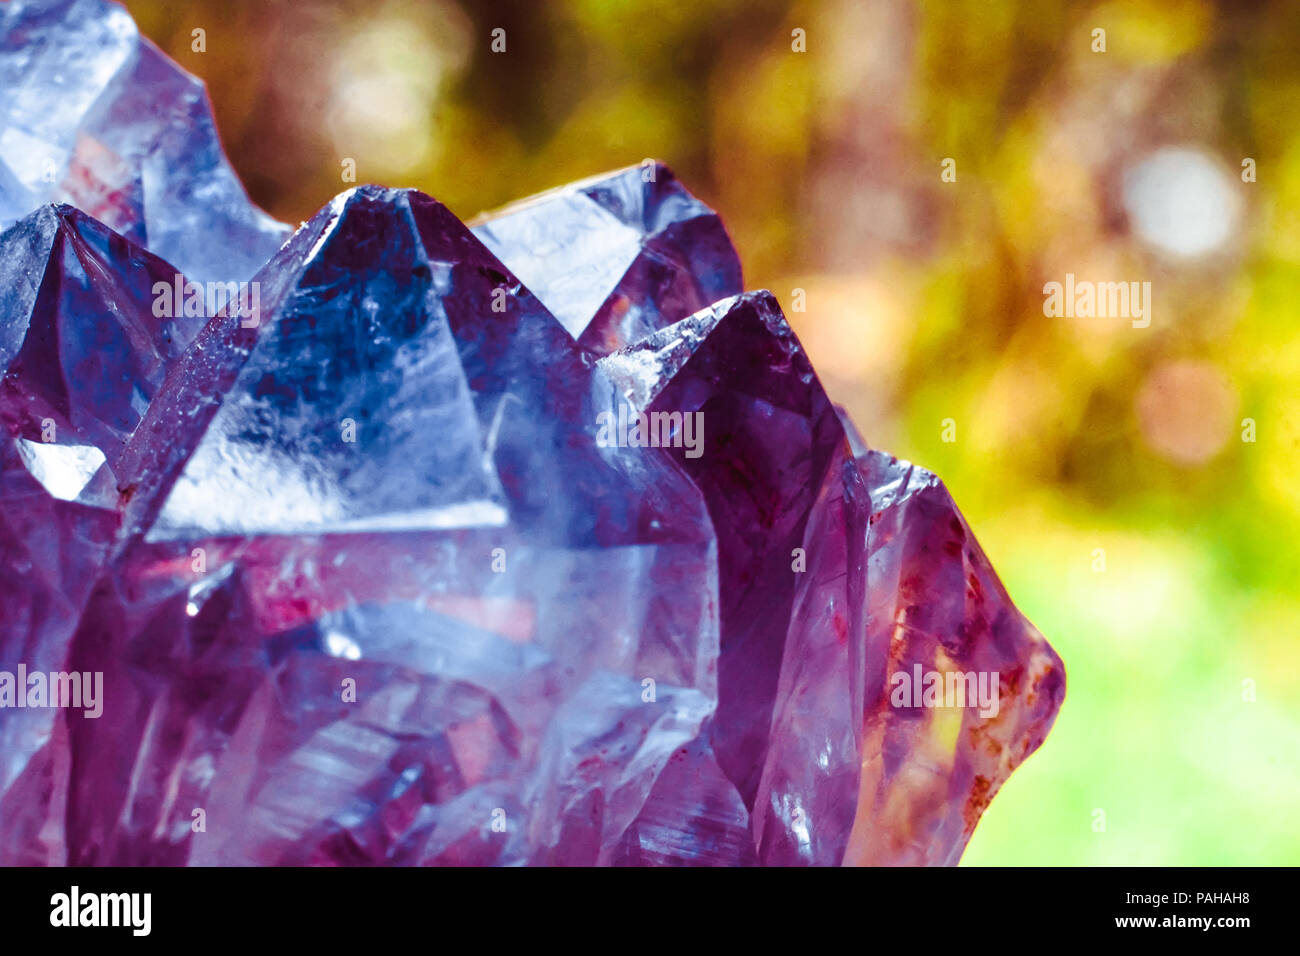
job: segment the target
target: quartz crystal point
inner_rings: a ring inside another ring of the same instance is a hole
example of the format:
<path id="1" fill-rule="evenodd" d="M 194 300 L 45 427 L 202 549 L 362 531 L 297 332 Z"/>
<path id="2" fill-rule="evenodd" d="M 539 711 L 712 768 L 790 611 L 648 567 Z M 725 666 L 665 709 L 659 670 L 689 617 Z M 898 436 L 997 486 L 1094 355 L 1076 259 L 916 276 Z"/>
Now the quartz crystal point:
<path id="1" fill-rule="evenodd" d="M 684 464 L 706 498 L 718 541 L 721 633 L 718 710 L 708 732 L 713 754 L 689 754 L 693 787 L 683 782 L 651 794 L 626 855 L 631 861 L 664 855 L 664 818 L 683 820 L 672 833 L 699 846 L 717 838 L 733 785 L 751 814 L 750 831 L 761 864 L 955 863 L 982 811 L 1012 769 L 1042 742 L 1065 690 L 1060 659 L 1012 605 L 943 487 L 934 476 L 864 447 L 855 433 L 845 431 L 775 301 L 768 293 L 750 293 L 715 305 L 600 360 L 600 366 L 640 412 L 700 414 L 708 428 L 708 451 Z M 890 677 L 917 664 L 943 675 L 983 670 L 999 682 L 999 713 L 892 706 Z"/>
<path id="2" fill-rule="evenodd" d="M 698 414 L 706 425 L 705 453 L 683 463 L 706 498 L 718 540 L 721 636 L 718 710 L 710 733 L 716 761 L 754 814 L 760 861 L 783 859 L 790 851 L 813 862 L 835 862 L 850 828 L 856 772 L 848 685 L 839 704 L 845 718 L 837 736 L 825 724 L 813 728 L 818 747 L 828 748 L 832 759 L 820 774 L 815 757 L 805 769 L 819 778 L 804 791 L 791 785 L 775 793 L 759 792 L 773 743 L 773 722 L 779 711 L 783 663 L 811 650 L 802 646 L 808 627 L 850 640 L 861 628 L 863 570 L 860 535 L 849 534 L 841 501 L 855 482 L 844 432 L 807 359 L 769 293 L 751 293 L 715 305 L 601 360 L 602 369 L 640 411 Z M 797 549 L 811 547 L 812 561 L 808 574 L 792 571 Z M 807 818 L 819 798 L 842 819 Z M 769 816 L 784 834 L 804 843 L 792 851 L 769 826 Z M 817 608 L 802 606 L 809 588 L 820 591 Z M 806 535 L 816 527 L 825 539 L 810 543 Z M 842 665 L 836 672 L 845 677 L 854 671 Z"/>
<path id="3" fill-rule="evenodd" d="M 222 152 L 204 87 L 142 37 L 124 8 L 107 0 L 11 0 L 0 5 L 0 178 L 0 229 L 45 203 L 67 201 L 174 264 L 191 279 L 200 282 L 244 281 L 267 260 L 288 234 L 288 229 L 253 206 Z"/>
<path id="4" fill-rule="evenodd" d="M 585 349 L 603 355 L 743 290 L 740 261 L 717 214 L 685 190 L 665 165 L 648 161 L 641 165 L 582 181 L 526 199 L 482 218 L 472 225 L 476 234 L 538 297 Z"/>
<path id="5" fill-rule="evenodd" d="M 96 575 L 108 559 L 120 527 L 118 479 L 122 453 L 170 365 L 195 336 L 203 319 L 155 317 L 153 285 L 175 282 L 175 269 L 79 211 L 62 205 L 40 208 L 0 235 L 0 417 L 0 670 L 13 674 L 18 663 L 33 671 L 59 668 Z M 14 795 L 4 793 L 51 730 L 55 718 L 49 709 L 0 710 L 0 820 L 5 820 Z"/>

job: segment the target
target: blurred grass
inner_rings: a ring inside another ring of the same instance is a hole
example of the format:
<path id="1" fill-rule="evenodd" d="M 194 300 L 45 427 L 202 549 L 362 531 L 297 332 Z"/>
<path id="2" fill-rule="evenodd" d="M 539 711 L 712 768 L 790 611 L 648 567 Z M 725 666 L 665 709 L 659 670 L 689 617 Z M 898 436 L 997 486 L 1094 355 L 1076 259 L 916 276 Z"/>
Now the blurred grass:
<path id="1" fill-rule="evenodd" d="M 1169 528 L 1136 529 L 1128 524 L 1083 526 L 1057 504 L 1009 510 L 981 527 L 982 540 L 1019 605 L 1052 641 L 1067 663 L 1069 685 L 1065 705 L 1045 746 L 1019 769 L 983 818 L 963 860 L 963 864 L 1130 865 L 1144 864 L 1293 865 L 1300 856 L 1300 837 L 1294 824 L 1295 797 L 1300 791 L 1300 768 L 1295 759 L 1296 719 L 1300 704 L 1294 633 L 1300 603 L 1280 594 L 1246 594 L 1223 575 L 1213 550 L 1196 538 Z M 1092 570 L 1092 549 L 1106 547 L 1106 572 Z M 1243 679 L 1256 681 L 1256 701 L 1243 701 Z M 1093 831 L 1095 809 L 1105 811 L 1105 832 Z M 1034 528 L 1035 547 L 1024 544 L 1025 528 Z"/>

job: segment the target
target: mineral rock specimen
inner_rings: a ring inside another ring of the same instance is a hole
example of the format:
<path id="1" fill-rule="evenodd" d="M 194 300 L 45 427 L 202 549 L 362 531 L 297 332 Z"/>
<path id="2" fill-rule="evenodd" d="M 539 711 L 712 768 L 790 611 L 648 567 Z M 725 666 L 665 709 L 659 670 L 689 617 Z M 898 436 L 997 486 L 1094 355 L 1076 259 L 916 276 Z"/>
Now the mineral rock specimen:
<path id="1" fill-rule="evenodd" d="M 176 169 L 164 206 L 136 205 L 111 228 L 65 205 L 37 208 L 0 237 L 0 744 L 0 864 L 517 864 L 686 865 L 955 863 L 993 793 L 1048 732 L 1065 691 L 1061 660 L 1012 604 L 947 493 L 935 476 L 867 447 L 830 400 L 771 294 L 742 292 L 739 263 L 719 219 L 659 165 L 640 166 L 535 198 L 468 226 L 420 192 L 367 186 L 339 195 L 276 251 L 265 230 L 227 205 L 184 201 L 214 169 L 229 176 L 202 110 L 162 136 L 201 136 L 213 161 Z M 110 50 L 123 31 L 141 60 L 125 74 L 86 57 L 120 95 L 166 96 L 177 74 L 102 5 L 86 0 L 44 20 L 33 3 L 1 6 L 0 70 L 29 97 L 45 96 L 41 52 L 80 23 L 86 50 Z M 189 287 L 180 270 L 142 248 L 182 221 L 189 234 L 177 257 L 202 269 L 258 260 L 256 309 L 197 316 L 158 303 Z M 100 708 L 38 704 L 13 675 L 40 670 L 82 676 Z M 53 142 L 75 128 L 120 145 L 134 127 L 110 109 L 92 123 L 80 118 L 30 139 Z M 17 165 L 0 135 L 0 192 Z"/>

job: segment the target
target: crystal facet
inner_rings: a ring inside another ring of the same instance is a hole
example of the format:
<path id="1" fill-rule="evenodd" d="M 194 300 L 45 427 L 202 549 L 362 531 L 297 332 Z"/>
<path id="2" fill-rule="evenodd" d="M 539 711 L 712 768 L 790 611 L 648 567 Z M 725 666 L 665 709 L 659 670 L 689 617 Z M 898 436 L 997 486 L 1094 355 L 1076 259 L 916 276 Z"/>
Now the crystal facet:
<path id="1" fill-rule="evenodd" d="M 666 165 L 649 162 L 531 197 L 480 219 L 472 226 L 476 235 L 529 287 L 585 349 L 603 355 L 743 290 L 740 261 L 717 215 L 683 188 Z"/>
<path id="2" fill-rule="evenodd" d="M 855 465 L 871 494 L 867 536 L 868 654 L 860 793 L 854 829 L 844 858 L 847 863 L 955 864 L 984 809 L 1011 771 L 1043 742 L 1064 697 L 1064 671 L 1059 657 L 1012 603 L 947 491 L 935 475 L 879 451 L 864 451 Z M 998 713 L 986 719 L 973 707 L 954 711 L 922 706 L 893 706 L 887 676 L 921 667 L 923 671 L 997 673 L 1001 684 Z"/>
<path id="3" fill-rule="evenodd" d="M 152 307 L 155 282 L 172 283 L 176 270 L 79 211 L 60 205 L 37 209 L 0 236 L 0 424 L 0 580 L 0 668 L 11 673 L 20 662 L 33 671 L 59 667 L 95 578 L 111 554 L 121 523 L 118 480 L 132 480 L 120 459 L 148 404 L 161 385 L 169 365 L 191 343 L 203 320 L 156 318 Z M 48 710 L 0 711 L 0 794 L 50 730 L 55 718 Z"/>
<path id="4" fill-rule="evenodd" d="M 244 281 L 265 262 L 290 231 L 253 206 L 222 152 L 204 87 L 139 34 L 127 11 L 109 0 L 12 0 L 0 6 L 0 140 L 0 230 L 41 205 L 57 201 L 72 204 L 172 263 L 193 281 Z"/>

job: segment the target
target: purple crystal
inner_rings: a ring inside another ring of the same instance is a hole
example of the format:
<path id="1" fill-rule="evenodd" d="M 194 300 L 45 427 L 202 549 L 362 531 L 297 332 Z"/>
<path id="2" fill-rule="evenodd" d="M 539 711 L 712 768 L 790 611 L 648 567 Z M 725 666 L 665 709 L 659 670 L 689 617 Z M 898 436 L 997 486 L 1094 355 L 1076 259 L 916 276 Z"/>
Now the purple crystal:
<path id="1" fill-rule="evenodd" d="M 1044 738 L 1064 692 L 1060 661 L 1009 601 L 937 479 L 866 447 L 830 403 L 772 296 L 760 292 L 726 299 L 595 360 L 518 278 L 441 205 L 415 192 L 367 187 L 343 194 L 302 228 L 255 277 L 264 293 L 256 323 L 222 312 L 175 358 L 194 328 L 141 324 L 153 352 L 112 348 L 112 321 L 99 336 L 134 378 L 138 404 L 117 405 L 110 390 L 64 416 L 117 476 L 117 501 L 92 480 L 93 506 L 44 497 L 59 529 L 102 513 L 99 546 L 79 549 L 79 577 L 51 593 L 69 604 L 41 642 L 10 626 L 5 643 L 43 666 L 104 674 L 104 717 L 66 710 L 35 724 L 0 710 L 0 732 L 12 745 L 0 798 L 5 863 L 458 863 L 733 864 L 954 862 L 996 787 Z M 93 255 L 98 266 L 10 296 L 47 322 L 109 298 L 138 315 L 161 264 L 82 216 L 53 209 L 0 239 L 31 262 L 78 263 Z M 995 716 L 964 709 L 958 716 L 890 703 L 890 675 L 913 666 L 998 672 L 1003 705 Z M 634 420 L 639 413 L 701 417 L 704 453 L 599 441 L 601 414 Z M 10 361 L 27 387 L 7 394 L 11 432 L 47 408 L 69 376 L 41 377 L 37 336 Z M 33 495 L 39 469 L 13 455 L 12 472 Z M 53 478 L 77 471 L 71 458 L 48 462 Z"/>
<path id="2" fill-rule="evenodd" d="M 153 308 L 155 282 L 173 283 L 175 269 L 82 213 L 64 205 L 36 210 L 0 236 L 0 422 L 0 501 L 3 507 L 0 529 L 0 668 L 12 673 L 17 664 L 44 671 L 59 667 L 95 579 L 109 557 L 120 527 L 118 476 L 130 476 L 122 467 L 121 455 L 170 364 L 194 338 L 202 319 L 156 317 Z M 51 731 L 55 717 L 49 710 L 16 710 L 0 716 L 0 795 Z M 0 818 L 8 800 L 0 798 Z"/>
<path id="3" fill-rule="evenodd" d="M 844 430 L 772 296 L 759 292 L 728 300 L 602 359 L 600 365 L 641 411 L 700 411 L 708 423 L 712 453 L 683 463 L 705 495 L 719 544 L 721 623 L 718 708 L 709 734 L 716 760 L 752 814 L 750 827 L 760 863 L 956 863 L 980 814 L 1008 773 L 1042 742 L 1064 695 L 1060 659 L 1010 602 L 945 490 L 934 476 L 865 447 L 855 432 Z M 919 665 L 929 672 L 997 674 L 1005 704 L 988 718 L 970 709 L 951 713 L 917 707 L 893 708 L 889 692 L 893 673 Z M 698 795 L 692 809 L 681 806 L 682 784 L 650 795 L 644 815 L 655 822 L 672 806 L 685 833 L 725 804 L 728 786 L 696 755 Z M 657 832 L 639 850 L 649 852 L 665 837 Z"/>
<path id="4" fill-rule="evenodd" d="M 867 656 L 862 771 L 857 820 L 844 862 L 863 864 L 956 864 L 985 807 L 1011 772 L 1044 741 L 1064 698 L 1064 669 L 1059 657 L 1012 603 L 946 489 L 935 475 L 879 451 L 865 451 L 857 457 L 857 468 L 871 493 L 867 540 L 868 646 L 876 652 Z M 999 713 L 987 719 L 971 707 L 957 712 L 925 707 L 893 707 L 888 676 L 920 666 L 924 671 L 998 673 L 1001 684 Z"/>
<path id="5" fill-rule="evenodd" d="M 243 281 L 264 263 L 290 231 L 253 206 L 223 154 L 203 86 L 142 37 L 124 8 L 107 0 L 12 0 L 0 5 L 0 88 L 6 92 L 0 107 L 0 229 L 47 202 L 69 202 L 172 263 L 193 281 Z"/>
<path id="6" fill-rule="evenodd" d="M 530 288 L 586 350 L 602 355 L 638 340 L 721 299 L 743 292 L 740 262 L 717 215 L 685 190 L 665 165 L 651 162 L 576 183 L 516 203 L 477 221 L 473 232 Z"/>
<path id="7" fill-rule="evenodd" d="M 806 614 L 816 614 L 815 628 L 849 636 L 861 632 L 861 560 L 847 568 L 846 527 L 824 527 L 821 540 L 805 540 L 816 508 L 835 507 L 853 473 L 843 467 L 848 451 L 840 422 L 773 298 L 767 293 L 753 293 L 717 304 L 600 361 L 603 368 L 640 410 L 701 414 L 708 430 L 708 453 L 682 462 L 706 498 L 718 542 L 721 639 L 719 670 L 719 705 L 710 736 L 718 762 L 755 816 L 755 835 L 760 838 L 769 812 L 790 823 L 796 811 L 809 812 L 808 795 L 787 790 L 760 796 L 760 779 L 768 759 L 774 713 L 779 707 L 783 661 L 791 656 Z M 796 549 L 808 546 L 813 554 L 812 573 L 795 573 Z M 839 833 L 839 849 L 852 819 L 823 827 L 819 816 L 815 833 Z M 821 589 L 816 609 L 800 608 L 808 588 Z M 802 851 L 809 862 L 832 862 L 814 845 Z M 851 792 L 846 800 L 833 801 L 842 813 L 852 813 Z M 852 726 L 848 728 L 847 754 L 852 755 Z M 834 750 L 844 757 L 844 740 Z M 760 842 L 760 860 L 769 850 Z"/>
<path id="8" fill-rule="evenodd" d="M 694 739 L 716 700 L 715 552 L 702 501 L 688 479 L 664 460 L 595 447 L 584 430 L 595 416 L 590 368 L 558 324 L 445 208 L 416 193 L 366 188 L 347 193 L 311 221 L 264 271 L 265 307 L 257 328 L 220 316 L 175 369 L 130 445 L 131 471 L 172 490 L 139 520 L 151 527 L 100 581 L 68 655 L 74 669 L 103 672 L 112 720 L 67 715 L 67 749 L 80 771 L 59 822 L 34 805 L 10 827 L 45 834 L 45 843 L 16 850 L 14 859 L 78 862 L 609 862 L 672 752 Z M 194 807 L 212 807 L 208 835 L 194 838 L 187 821 Z M 339 692 L 346 679 L 357 683 L 358 704 L 344 703 Z M 339 430 L 349 416 L 361 424 L 352 443 Z M 119 773 L 123 758 L 143 768 L 134 778 Z M 653 704 L 642 700 L 646 678 L 656 682 Z M 196 406 L 194 389 L 217 398 Z M 496 810 L 508 828 L 491 830 Z M 504 289 L 504 312 L 491 308 Z"/>
<path id="9" fill-rule="evenodd" d="M 830 401 L 772 295 L 742 292 L 740 265 L 719 219 L 652 162 L 535 197 L 466 227 L 437 202 L 414 191 L 364 187 L 340 195 L 291 237 L 250 205 L 221 153 L 202 88 L 140 37 L 122 9 L 96 0 L 0 5 L 0 142 L 0 241 L 0 864 L 716 864 L 955 863 L 989 799 L 1047 734 L 1065 692 L 1062 662 L 1013 605 L 938 478 L 868 447 Z M 101 711 L 8 705 L 4 676 L 20 669 L 102 674 Z M 158 309 L 185 274 L 205 281 L 252 279 L 256 308 Z M 930 701 L 931 679 L 964 690 L 957 706 Z M 63 205 L 41 206 L 52 197 L 77 201 L 108 224 Z"/>

